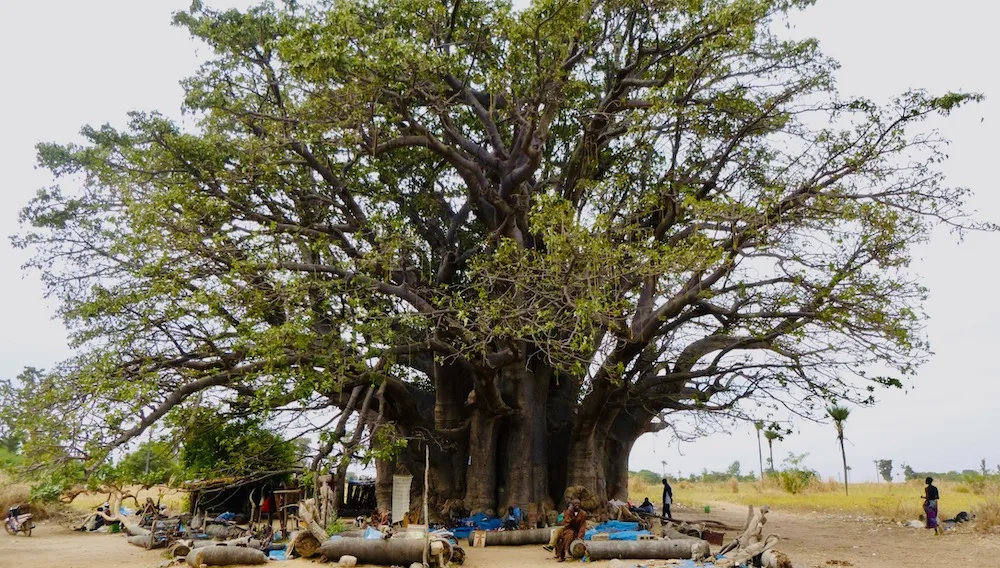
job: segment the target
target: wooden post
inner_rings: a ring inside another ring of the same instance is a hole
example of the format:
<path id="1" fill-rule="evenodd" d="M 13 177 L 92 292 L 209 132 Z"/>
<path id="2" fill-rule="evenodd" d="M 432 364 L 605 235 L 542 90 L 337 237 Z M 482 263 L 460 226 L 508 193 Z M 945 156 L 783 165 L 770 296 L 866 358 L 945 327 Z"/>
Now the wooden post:
<path id="1" fill-rule="evenodd" d="M 423 564 L 424 568 L 429 568 L 428 558 L 430 542 L 429 509 L 428 506 L 429 480 L 429 445 L 425 445 L 425 465 L 423 495 L 423 512 L 424 522 L 427 528 L 425 535 L 425 543 L 423 557 Z"/>

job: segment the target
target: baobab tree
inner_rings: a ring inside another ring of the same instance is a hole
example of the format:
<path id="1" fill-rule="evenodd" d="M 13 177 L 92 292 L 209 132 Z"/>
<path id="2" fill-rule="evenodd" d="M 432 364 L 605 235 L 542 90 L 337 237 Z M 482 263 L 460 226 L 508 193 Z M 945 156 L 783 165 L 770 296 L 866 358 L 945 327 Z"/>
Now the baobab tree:
<path id="1" fill-rule="evenodd" d="M 672 427 L 684 416 L 747 420 L 751 413 L 785 408 L 817 419 L 830 396 L 865 404 L 876 386 L 900 386 L 927 354 L 921 323 L 922 288 L 907 271 L 911 244 L 927 238 L 937 223 L 968 227 L 963 190 L 946 187 L 936 169 L 943 141 L 921 125 L 927 117 L 951 112 L 977 95 L 907 93 L 885 104 L 840 97 L 834 84 L 835 65 L 811 39 L 789 41 L 773 32 L 789 12 L 812 4 L 806 0 L 718 0 L 650 5 L 625 1 L 535 0 L 522 10 L 491 0 L 319 0 L 217 12 L 197 4 L 175 20 L 211 48 L 212 58 L 185 83 L 184 110 L 194 119 L 182 125 L 156 113 L 134 113 L 126 127 L 84 128 L 82 144 L 40 144 L 39 163 L 58 178 L 24 209 L 17 244 L 28 249 L 73 336 L 77 354 L 2 404 L 41 462 L 96 464 L 158 422 L 177 430 L 196 409 L 271 420 L 317 437 L 313 467 L 362 456 L 376 460 L 380 505 L 389 502 L 385 481 L 399 467 L 414 475 L 413 495 L 423 494 L 424 450 L 430 448 L 429 492 L 433 511 L 460 501 L 475 511 L 513 506 L 551 508 L 569 485 L 585 486 L 601 499 L 627 495 L 628 456 L 638 436 Z M 877 376 L 854 372 L 875 365 L 888 369 Z"/>

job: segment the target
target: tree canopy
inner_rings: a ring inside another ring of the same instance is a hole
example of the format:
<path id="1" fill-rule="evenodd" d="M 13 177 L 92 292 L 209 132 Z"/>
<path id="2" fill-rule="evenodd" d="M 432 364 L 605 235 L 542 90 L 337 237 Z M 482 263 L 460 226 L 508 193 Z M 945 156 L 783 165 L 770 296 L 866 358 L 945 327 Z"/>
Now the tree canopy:
<path id="1" fill-rule="evenodd" d="M 84 127 L 84 144 L 39 144 L 39 163 L 57 178 L 23 209 L 17 244 L 28 249 L 72 334 L 77 355 L 22 390 L 18 408 L 30 410 L 27 444 L 44 445 L 51 458 L 89 461 L 165 419 L 207 405 L 230 416 L 301 420 L 334 409 L 354 418 L 356 437 L 340 426 L 323 441 L 319 461 L 344 444 L 402 448 L 377 460 L 422 470 L 414 445 L 431 444 L 435 502 L 457 497 L 473 509 L 558 500 L 568 483 L 611 497 L 627 491 L 627 456 L 637 436 L 674 425 L 678 416 L 741 418 L 778 408 L 813 417 L 831 400 L 871 402 L 878 386 L 898 386 L 927 355 L 920 310 L 925 291 L 907 270 L 911 249 L 938 224 L 969 227 L 964 190 L 946 186 L 938 169 L 943 141 L 922 122 L 979 97 L 971 94 L 908 92 L 885 104 L 839 96 L 832 77 L 837 67 L 811 39 L 789 40 L 774 33 L 787 12 L 808 7 L 808 0 L 535 0 L 522 10 L 494 0 L 320 0 L 221 12 L 196 4 L 174 20 L 215 53 L 185 84 L 184 123 L 153 112 L 134 112 L 126 127 Z M 330 432 L 329 421 L 297 426 Z"/>

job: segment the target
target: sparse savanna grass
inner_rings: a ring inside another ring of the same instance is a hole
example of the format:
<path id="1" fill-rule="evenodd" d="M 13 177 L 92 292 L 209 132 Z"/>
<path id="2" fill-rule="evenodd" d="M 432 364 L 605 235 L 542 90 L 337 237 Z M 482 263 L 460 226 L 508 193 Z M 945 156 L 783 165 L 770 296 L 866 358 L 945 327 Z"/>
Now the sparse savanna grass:
<path id="1" fill-rule="evenodd" d="M 850 495 L 844 495 L 843 484 L 832 480 L 812 482 L 798 494 L 785 492 L 777 481 L 769 480 L 754 482 L 739 482 L 736 491 L 732 486 L 732 481 L 713 483 L 682 481 L 672 483 L 675 503 L 699 509 L 714 502 L 724 502 L 742 505 L 767 505 L 772 508 L 801 511 L 817 511 L 872 516 L 888 520 L 903 521 L 918 518 L 922 511 L 923 482 L 850 484 Z M 941 491 L 940 518 L 947 519 L 962 511 L 976 513 L 979 526 L 990 524 L 1000 530 L 1000 490 L 977 495 L 960 483 L 942 482 L 936 484 Z M 632 478 L 630 482 L 630 497 L 634 501 L 648 497 L 655 503 L 660 500 L 661 486 L 647 484 Z"/>
<path id="2" fill-rule="evenodd" d="M 161 504 L 167 506 L 170 511 L 178 512 L 185 510 L 187 503 L 187 493 L 176 489 L 164 486 L 156 486 L 144 490 L 140 485 L 124 488 L 127 494 L 135 495 L 140 504 L 144 503 L 147 497 L 151 498 L 155 503 L 159 498 Z M 110 498 L 108 493 L 93 492 L 91 493 L 83 493 L 74 498 L 71 504 L 74 509 L 91 512 Z M 135 508 L 136 502 L 129 498 L 123 502 L 123 506 L 130 508 Z"/>
<path id="3" fill-rule="evenodd" d="M 62 503 L 30 503 L 29 509 L 36 521 L 54 518 L 61 520 L 75 520 L 83 513 L 89 513 L 108 500 L 108 493 L 81 493 L 75 497 L 69 505 Z M 30 498 L 30 484 L 16 481 L 4 471 L 0 471 L 0 514 L 5 515 L 10 506 L 29 504 Z M 167 505 L 171 511 L 181 511 L 187 502 L 186 493 L 167 487 L 155 487 L 144 490 L 138 486 L 126 489 L 137 496 L 141 504 L 149 496 L 155 501 L 161 496 L 161 503 Z M 129 507 L 134 507 L 135 503 L 130 499 L 124 504 Z"/>

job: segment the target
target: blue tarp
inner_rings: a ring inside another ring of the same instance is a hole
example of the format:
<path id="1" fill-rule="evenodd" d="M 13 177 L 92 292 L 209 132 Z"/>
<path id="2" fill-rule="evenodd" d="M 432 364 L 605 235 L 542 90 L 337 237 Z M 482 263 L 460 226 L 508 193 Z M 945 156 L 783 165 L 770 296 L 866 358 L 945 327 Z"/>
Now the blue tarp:
<path id="1" fill-rule="evenodd" d="M 455 528 L 451 529 L 451 531 L 457 539 L 466 539 L 475 530 L 495 531 L 501 528 L 503 523 L 501 519 L 484 515 L 477 515 L 464 518 L 458 520 L 459 526 Z"/>
<path id="2" fill-rule="evenodd" d="M 610 533 L 609 540 L 619 541 L 622 540 L 637 540 L 637 537 L 641 535 L 651 535 L 651 532 L 647 530 L 640 530 L 636 531 L 622 531 Z"/>
<path id="3" fill-rule="evenodd" d="M 597 525 L 593 528 L 598 532 L 603 532 L 610 533 L 624 531 L 635 531 L 639 530 L 639 522 L 628 522 L 611 520 Z"/>
<path id="4" fill-rule="evenodd" d="M 609 521 L 596 525 L 594 528 L 587 531 L 585 537 L 586 540 L 591 540 L 592 536 L 599 533 L 608 533 L 610 540 L 637 540 L 638 535 L 647 535 L 652 534 L 648 531 L 639 529 L 639 523 L 635 522 L 613 521 Z"/>
<path id="5" fill-rule="evenodd" d="M 456 539 L 467 539 L 469 536 L 476 528 L 469 526 L 467 527 L 458 527 L 451 530 Z"/>
<path id="6" fill-rule="evenodd" d="M 371 527 L 366 527 L 364 534 L 364 539 L 374 540 L 378 540 L 384 538 L 381 532 Z"/>

